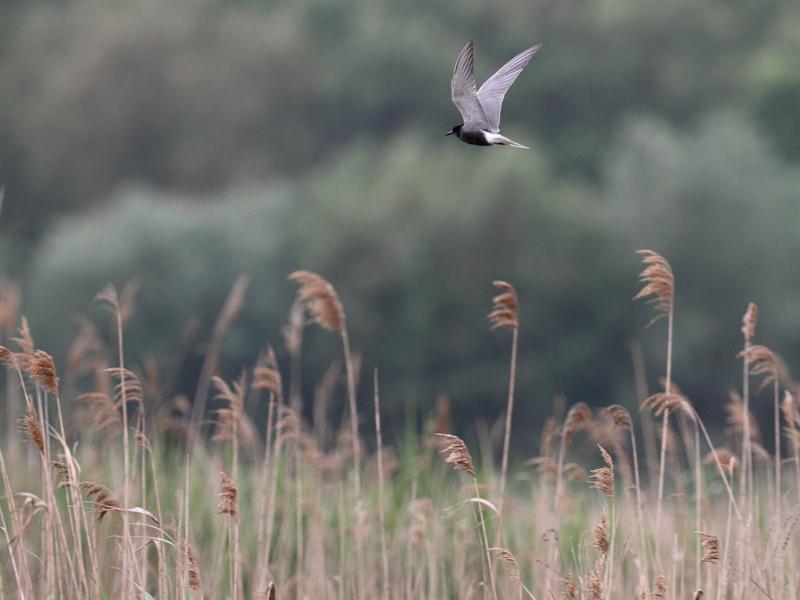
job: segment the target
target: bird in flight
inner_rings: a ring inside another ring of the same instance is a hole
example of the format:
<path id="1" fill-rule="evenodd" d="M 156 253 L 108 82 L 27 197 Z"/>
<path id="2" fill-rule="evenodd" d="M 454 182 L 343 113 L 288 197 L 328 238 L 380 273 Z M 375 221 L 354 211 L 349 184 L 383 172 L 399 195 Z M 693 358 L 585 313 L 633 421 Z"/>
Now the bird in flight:
<path id="1" fill-rule="evenodd" d="M 473 42 L 471 39 L 459 53 L 451 81 L 452 99 L 462 116 L 463 123 L 452 128 L 446 135 L 455 135 L 465 143 L 482 146 L 505 145 L 524 149 L 528 148 L 500 134 L 499 129 L 502 104 L 505 94 L 539 48 L 541 44 L 530 47 L 514 57 L 488 79 L 477 90 L 474 75 L 474 59 Z"/>

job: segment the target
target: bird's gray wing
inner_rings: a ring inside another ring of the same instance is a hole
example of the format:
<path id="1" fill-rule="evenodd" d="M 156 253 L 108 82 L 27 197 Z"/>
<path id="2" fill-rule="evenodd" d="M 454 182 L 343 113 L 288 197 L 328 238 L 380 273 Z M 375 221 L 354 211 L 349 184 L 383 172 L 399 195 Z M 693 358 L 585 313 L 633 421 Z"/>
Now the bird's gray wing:
<path id="1" fill-rule="evenodd" d="M 489 123 L 490 131 L 499 132 L 500 118 L 504 96 L 517 77 L 522 71 L 542 44 L 538 44 L 525 50 L 514 57 L 488 79 L 483 84 L 477 92 L 477 96 Z"/>
<path id="2" fill-rule="evenodd" d="M 477 95 L 474 72 L 473 42 L 470 40 L 461 51 L 458 56 L 451 81 L 451 87 L 452 99 L 462 116 L 464 125 L 469 128 L 486 128 L 488 121 Z"/>

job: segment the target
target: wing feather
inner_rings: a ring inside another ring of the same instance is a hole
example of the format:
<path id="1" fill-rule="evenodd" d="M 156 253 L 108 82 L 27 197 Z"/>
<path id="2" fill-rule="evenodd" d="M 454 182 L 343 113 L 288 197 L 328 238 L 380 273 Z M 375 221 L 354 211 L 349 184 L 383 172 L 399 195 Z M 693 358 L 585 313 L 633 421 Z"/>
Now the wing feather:
<path id="1" fill-rule="evenodd" d="M 451 81 L 451 90 L 452 100 L 461 114 L 465 126 L 471 128 L 485 128 L 488 122 L 481 103 L 478 98 L 474 76 L 474 53 L 473 42 L 471 39 L 459 53 Z"/>
<path id="2" fill-rule="evenodd" d="M 499 131 L 500 120 L 503 100 L 508 90 L 518 76 L 541 46 L 538 44 L 523 51 L 510 60 L 487 80 L 483 84 L 477 92 L 477 96 L 488 122 L 490 130 L 495 133 Z"/>

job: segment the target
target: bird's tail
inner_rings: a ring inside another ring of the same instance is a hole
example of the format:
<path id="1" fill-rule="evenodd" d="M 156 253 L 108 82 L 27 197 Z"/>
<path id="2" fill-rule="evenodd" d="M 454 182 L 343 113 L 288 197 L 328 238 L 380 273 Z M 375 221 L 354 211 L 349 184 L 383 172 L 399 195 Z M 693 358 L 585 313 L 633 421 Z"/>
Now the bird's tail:
<path id="1" fill-rule="evenodd" d="M 505 139 L 507 140 L 506 144 L 512 147 L 522 149 L 530 149 L 530 148 L 514 141 L 507 138 Z"/>
<path id="2" fill-rule="evenodd" d="M 530 149 L 529 147 L 525 146 L 514 141 L 498 133 L 493 133 L 486 136 L 488 141 L 493 144 L 500 145 L 505 145 L 517 148 L 524 149 Z"/>

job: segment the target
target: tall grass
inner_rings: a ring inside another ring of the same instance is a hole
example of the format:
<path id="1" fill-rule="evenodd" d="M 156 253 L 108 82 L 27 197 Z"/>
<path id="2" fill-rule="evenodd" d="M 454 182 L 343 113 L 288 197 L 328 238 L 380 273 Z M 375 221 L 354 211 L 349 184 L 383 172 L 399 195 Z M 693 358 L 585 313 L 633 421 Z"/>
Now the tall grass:
<path id="1" fill-rule="evenodd" d="M 299 293 L 286 335 L 291 391 L 286 402 L 278 354 L 269 348 L 231 384 L 219 377 L 220 350 L 227 326 L 246 300 L 243 284 L 236 285 L 211 336 L 194 406 L 183 397 L 165 398 L 148 369 L 139 369 L 124 352 L 124 324 L 133 307 L 131 296 L 108 289 L 100 296 L 113 310 L 114 352 L 84 338 L 80 345 L 93 361 L 75 359 L 67 366 L 95 364 L 93 390 L 72 389 L 63 413 L 61 380 L 51 356 L 35 345 L 26 322 L 16 314 L 17 335 L 0 349 L 8 380 L 5 402 L 16 402 L 24 436 L 9 437 L 0 453 L 0 598 L 260 598 L 323 599 L 384 598 L 584 599 L 793 598 L 800 592 L 800 573 L 793 567 L 800 554 L 800 427 L 797 389 L 776 352 L 754 343 L 754 308 L 745 322 L 744 390 L 728 407 L 732 425 L 727 440 L 716 444 L 691 402 L 674 383 L 671 363 L 674 281 L 667 259 L 646 251 L 640 296 L 654 300 L 659 314 L 667 317 L 667 360 L 663 391 L 647 398 L 642 407 L 613 405 L 598 411 L 580 401 L 545 421 L 538 457 L 515 465 L 510 453 L 517 354 L 524 369 L 524 347 L 518 348 L 518 297 L 512 286 L 499 282 L 490 317 L 493 325 L 512 330 L 508 388 L 496 392 L 506 397 L 503 437 L 480 446 L 482 456 L 473 456 L 469 441 L 448 432 L 449 416 L 442 402 L 423 430 L 408 431 L 402 448 L 384 447 L 377 369 L 373 373 L 374 442 L 360 439 L 358 377 L 342 304 L 333 286 L 315 273 L 294 273 Z M 323 379 L 313 403 L 302 397 L 299 387 L 303 322 L 297 311 L 341 337 L 345 377 L 335 365 Z M 645 415 L 648 408 L 661 420 L 660 455 L 653 468 L 640 464 L 637 416 Z M 748 405 L 768 388 L 773 406 L 773 455 L 762 447 Z M 335 420 L 328 409 L 331 394 L 345 398 L 346 414 Z M 788 436 L 788 465 L 783 460 L 781 435 Z M 302 407 L 313 407 L 314 423 L 307 422 Z M 266 414 L 265 423 L 253 422 L 251 414 Z M 266 397 L 265 411 L 249 410 Z M 534 436 L 517 428 L 516 435 L 529 440 Z M 759 380 L 751 395 L 750 376 Z"/>

